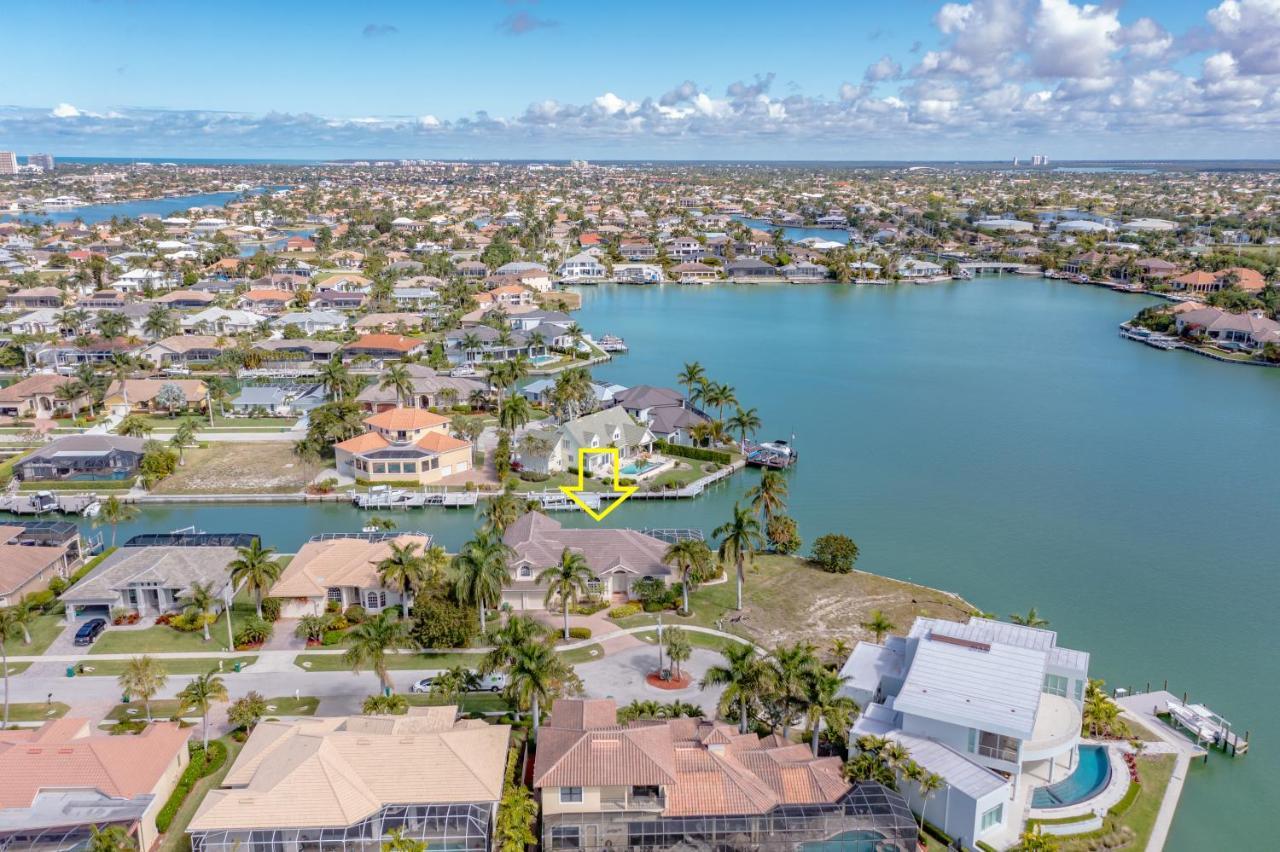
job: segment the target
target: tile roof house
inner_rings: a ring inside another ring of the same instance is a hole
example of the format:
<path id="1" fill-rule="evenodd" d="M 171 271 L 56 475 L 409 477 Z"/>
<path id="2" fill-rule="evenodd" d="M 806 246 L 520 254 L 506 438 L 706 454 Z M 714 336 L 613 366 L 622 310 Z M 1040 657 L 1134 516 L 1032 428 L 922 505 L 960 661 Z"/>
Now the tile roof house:
<path id="1" fill-rule="evenodd" d="M 363 533 L 346 536 L 318 536 L 305 543 L 287 566 L 270 590 L 270 596 L 282 599 L 282 615 L 287 618 L 323 614 L 328 602 L 333 601 L 343 608 L 355 604 L 373 612 L 405 602 L 397 592 L 388 589 L 382 584 L 377 565 L 391 553 L 391 545 L 414 545 L 420 554 L 430 546 L 431 537 L 420 533 Z"/>
<path id="2" fill-rule="evenodd" d="M 68 623 L 74 623 L 77 614 L 89 613 L 105 616 L 113 609 L 123 608 L 148 617 L 180 609 L 179 600 L 187 595 L 195 583 L 210 585 L 218 601 L 223 600 L 230 584 L 228 564 L 238 557 L 235 547 L 212 544 L 202 545 L 135 545 L 127 543 L 112 553 L 87 575 L 62 594 Z"/>
<path id="3" fill-rule="evenodd" d="M 157 401 L 166 386 L 176 386 L 181 392 L 186 408 L 204 409 L 208 400 L 208 388 L 204 381 L 193 379 L 124 379 L 111 381 L 104 396 L 104 405 L 112 409 L 117 409 L 126 413 L 130 411 L 163 411 L 167 409 Z"/>
<path id="4" fill-rule="evenodd" d="M 423 352 L 427 346 L 423 340 L 395 334 L 372 333 L 362 336 L 343 347 L 344 357 L 349 360 L 363 354 L 375 360 L 396 360 Z"/>
<path id="5" fill-rule="evenodd" d="M 508 527 L 503 536 L 504 543 L 515 553 L 509 560 L 510 579 L 503 591 L 503 602 L 518 610 L 540 609 L 544 607 L 545 588 L 537 583 L 536 578 L 542 570 L 557 563 L 565 549 L 580 553 L 598 579 L 589 584 L 593 594 L 610 596 L 620 601 L 630 600 L 633 583 L 641 578 L 656 577 L 668 584 L 674 580 L 673 569 L 662 561 L 669 544 L 637 530 L 601 528 L 579 529 L 565 528 L 557 521 L 539 512 L 528 512 Z"/>
<path id="6" fill-rule="evenodd" d="M 94 826 L 120 825 L 141 849 L 150 849 L 159 837 L 154 821 L 187 764 L 190 730 L 168 722 L 156 722 L 136 736 L 115 737 L 95 733 L 88 719 L 64 718 L 46 722 L 37 729 L 0 731 L 0 848 L 66 850 L 85 848 Z"/>
<path id="7" fill-rule="evenodd" d="M 709 422 L 710 418 L 690 405 L 682 394 L 675 390 L 646 385 L 639 385 L 614 394 L 612 401 L 641 423 L 645 424 L 656 438 L 677 443 L 691 443 L 690 429 L 699 424 Z"/>
<path id="8" fill-rule="evenodd" d="M 81 562 L 81 544 L 78 528 L 73 524 L 65 522 L 44 523 L 0 522 L 0 607 L 14 605 L 25 595 L 43 590 L 54 577 L 67 577 Z"/>
<path id="9" fill-rule="evenodd" d="M 214 335 L 175 335 L 161 339 L 143 349 L 139 356 L 159 367 L 178 366 L 189 364 L 208 364 L 217 360 L 228 345 L 226 341 Z"/>
<path id="10" fill-rule="evenodd" d="M 696 718 L 618 722 L 614 700 L 560 700 L 555 701 L 549 721 L 541 727 L 532 782 L 542 801 L 543 850 L 584 849 L 766 848 L 803 848 L 834 838 L 854 835 L 902 850 L 916 847 L 916 825 L 902 797 L 876 784 L 853 785 L 844 779 L 840 757 L 815 757 L 808 747 L 741 733 L 732 725 Z"/>
<path id="11" fill-rule="evenodd" d="M 1250 350 L 1260 349 L 1269 343 L 1280 345 L 1280 323 L 1270 319 L 1261 311 L 1250 311 L 1242 313 L 1231 313 L 1215 307 L 1203 307 L 1198 309 L 1178 312 L 1175 320 L 1178 334 L 1200 332 L 1223 348 Z"/>
<path id="12" fill-rule="evenodd" d="M 419 408 L 444 407 L 459 403 L 466 403 L 475 391 L 488 392 L 488 384 L 477 379 L 448 376 L 422 364 L 407 364 L 406 369 L 411 378 L 412 394 L 404 400 L 408 407 Z M 398 402 L 395 391 L 389 388 L 381 389 L 376 382 L 366 386 L 355 398 L 363 410 L 374 413 L 397 407 Z"/>
<path id="13" fill-rule="evenodd" d="M 437 483 L 451 476 L 471 470 L 472 446 L 470 442 L 455 437 L 449 433 L 450 418 L 419 408 L 393 407 L 365 418 L 364 423 L 370 427 L 369 431 L 335 445 L 335 464 L 339 474 L 374 483 L 391 483 L 414 482 L 420 485 Z"/>
<path id="14" fill-rule="evenodd" d="M 523 441 L 519 449 L 518 460 L 524 469 L 545 473 L 556 473 L 578 466 L 580 449 L 617 448 L 620 463 L 651 451 L 656 438 L 647 426 L 637 422 L 622 407 L 613 407 L 582 416 L 552 427 L 531 429 L 527 432 L 543 443 L 543 448 L 535 449 Z M 610 476 L 612 469 L 612 459 L 610 453 L 585 454 L 586 474 L 594 476 Z"/>
<path id="15" fill-rule="evenodd" d="M 422 841 L 430 849 L 488 850 L 502 789 L 510 728 L 477 720 L 457 720 L 456 706 L 411 707 L 406 716 L 358 716 L 263 722 L 256 726 L 219 788 L 209 792 L 187 827 L 194 852 L 265 852 L 269 849 L 335 848 L 352 849 L 378 844 L 391 829 L 403 829 L 407 839 Z"/>
<path id="16" fill-rule="evenodd" d="M 19 417 L 52 418 L 59 411 L 78 411 L 88 406 L 90 399 L 87 393 L 70 400 L 61 399 L 58 392 L 61 387 L 76 383 L 76 378 L 50 373 L 39 373 L 0 389 L 0 416 Z"/>

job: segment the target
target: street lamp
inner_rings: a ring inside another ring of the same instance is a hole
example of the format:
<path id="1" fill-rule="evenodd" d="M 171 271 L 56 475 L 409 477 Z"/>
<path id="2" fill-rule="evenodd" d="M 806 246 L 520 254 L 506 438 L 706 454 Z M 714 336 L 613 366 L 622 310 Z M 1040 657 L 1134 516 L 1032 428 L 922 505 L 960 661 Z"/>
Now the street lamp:
<path id="1" fill-rule="evenodd" d="M 225 585 L 223 590 L 225 611 L 226 615 L 228 639 L 228 651 L 232 653 L 235 649 L 233 638 L 232 617 L 232 612 L 233 594 L 230 583 Z"/>
<path id="2" fill-rule="evenodd" d="M 663 651 L 662 636 L 663 630 L 662 613 L 658 613 L 657 628 L 657 641 L 659 661 L 658 672 L 659 677 L 661 680 L 663 669 Z"/>

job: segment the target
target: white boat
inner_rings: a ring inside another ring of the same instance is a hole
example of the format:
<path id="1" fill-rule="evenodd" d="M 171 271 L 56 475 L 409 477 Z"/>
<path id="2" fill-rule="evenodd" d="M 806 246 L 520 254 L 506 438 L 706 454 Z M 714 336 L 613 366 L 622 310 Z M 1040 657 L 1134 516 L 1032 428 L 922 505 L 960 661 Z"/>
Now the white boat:
<path id="1" fill-rule="evenodd" d="M 101 510 L 101 505 L 99 501 L 95 500 L 85 506 L 81 513 L 82 516 L 88 518 L 94 518 L 98 516 Z"/>
<path id="2" fill-rule="evenodd" d="M 597 342 L 598 347 L 605 352 L 628 352 L 628 347 L 623 338 L 612 335 L 603 335 Z"/>

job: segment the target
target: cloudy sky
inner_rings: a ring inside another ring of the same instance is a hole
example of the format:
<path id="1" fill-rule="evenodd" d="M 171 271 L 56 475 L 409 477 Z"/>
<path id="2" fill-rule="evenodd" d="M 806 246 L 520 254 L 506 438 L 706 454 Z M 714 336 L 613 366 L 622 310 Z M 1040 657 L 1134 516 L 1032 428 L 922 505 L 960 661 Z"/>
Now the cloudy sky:
<path id="1" fill-rule="evenodd" d="M 1056 159 L 1280 157 L 1280 0 L 1115 0 L 1093 4 L 1059 0 L 1010 0 L 784 3 L 749 0 L 618 4 L 554 0 L 471 0 L 467 2 L 225 2 L 198 5 L 151 0 L 51 0 L 4 5 L 5 70 L 0 76 L 0 148 L 71 155 L 323 158 L 338 157 L 673 159 L 1002 159 L 1045 152 Z"/>

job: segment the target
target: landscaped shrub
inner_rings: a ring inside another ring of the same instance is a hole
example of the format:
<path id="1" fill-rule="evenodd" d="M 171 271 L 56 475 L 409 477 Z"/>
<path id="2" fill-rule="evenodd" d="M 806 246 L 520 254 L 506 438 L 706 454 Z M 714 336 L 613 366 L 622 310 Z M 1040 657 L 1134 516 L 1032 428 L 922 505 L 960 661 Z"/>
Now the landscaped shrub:
<path id="1" fill-rule="evenodd" d="M 777 515 L 770 519 L 767 525 L 767 538 L 772 549 L 776 552 L 782 554 L 792 554 L 799 550 L 802 544 L 794 519 L 786 515 Z"/>
<path id="2" fill-rule="evenodd" d="M 810 561 L 823 570 L 833 573 L 850 573 L 859 555 L 859 550 L 855 542 L 849 537 L 839 534 L 829 534 L 818 537 L 814 543 Z"/>
<path id="3" fill-rule="evenodd" d="M 344 632 L 337 630 L 328 630 L 323 635 L 322 644 L 326 646 L 331 646 L 340 644 L 343 640 Z"/>
<path id="4" fill-rule="evenodd" d="M 479 629 L 478 616 L 474 608 L 462 605 L 444 595 L 422 595 L 415 600 L 410 612 L 412 624 L 410 634 L 414 642 L 421 648 L 436 649 L 459 648 L 468 646 Z"/>
<path id="5" fill-rule="evenodd" d="M 155 822 L 157 830 L 162 833 L 167 831 L 183 802 L 197 781 L 218 771 L 226 760 L 227 753 L 225 744 L 215 740 L 210 742 L 207 754 L 201 745 L 195 742 L 190 748 L 190 761 L 180 777 L 168 800 L 157 814 Z"/>
<path id="6" fill-rule="evenodd" d="M 344 631 L 350 627 L 350 623 L 346 617 L 340 613 L 335 613 L 329 617 L 327 626 L 329 630 Z"/>
<path id="7" fill-rule="evenodd" d="M 522 481 L 531 482 L 544 482 L 551 478 L 549 474 L 534 471 L 522 470 L 517 473 L 519 477 Z"/>
<path id="8" fill-rule="evenodd" d="M 56 596 L 62 594 L 69 586 L 69 581 L 61 577 L 54 577 L 49 583 L 47 591 Z"/>
<path id="9" fill-rule="evenodd" d="M 640 613 L 644 607 L 638 602 L 630 602 L 613 607 L 608 614 L 610 618 L 619 619 L 625 618 Z"/>
<path id="10" fill-rule="evenodd" d="M 283 601 L 278 598 L 268 597 L 263 599 L 262 606 L 263 618 L 270 622 L 277 622 L 281 617 Z"/>
<path id="11" fill-rule="evenodd" d="M 682 444 L 675 444 L 664 441 L 654 443 L 657 451 L 666 455 L 678 456 L 695 460 L 716 462 L 720 464 L 731 464 L 732 456 L 725 452 Z"/>
<path id="12" fill-rule="evenodd" d="M 183 632 L 191 632 L 202 631 L 206 623 L 212 624 L 216 618 L 211 614 L 204 614 L 194 611 L 188 611 L 176 614 L 170 614 L 166 622 L 170 627 Z"/>
<path id="13" fill-rule="evenodd" d="M 344 611 L 343 616 L 349 624 L 359 624 L 364 622 L 367 617 L 367 612 L 364 607 L 358 604 L 352 604 Z"/>
<path id="14" fill-rule="evenodd" d="M 342 608 L 340 603 L 338 601 L 328 600 L 326 602 L 325 609 L 326 613 L 336 613 L 340 612 Z"/>
<path id="15" fill-rule="evenodd" d="M 590 639 L 592 635 L 592 630 L 587 627 L 571 627 L 569 630 L 569 635 L 571 639 L 580 640 Z"/>
<path id="16" fill-rule="evenodd" d="M 270 623 L 255 616 L 250 616 L 242 621 L 239 628 L 234 635 L 236 647 L 260 644 L 267 641 L 271 636 L 273 629 Z"/>
<path id="17" fill-rule="evenodd" d="M 579 615 L 591 615 L 601 611 L 609 606 L 608 602 L 602 599 L 588 599 L 579 602 L 571 607 L 571 613 Z"/>

